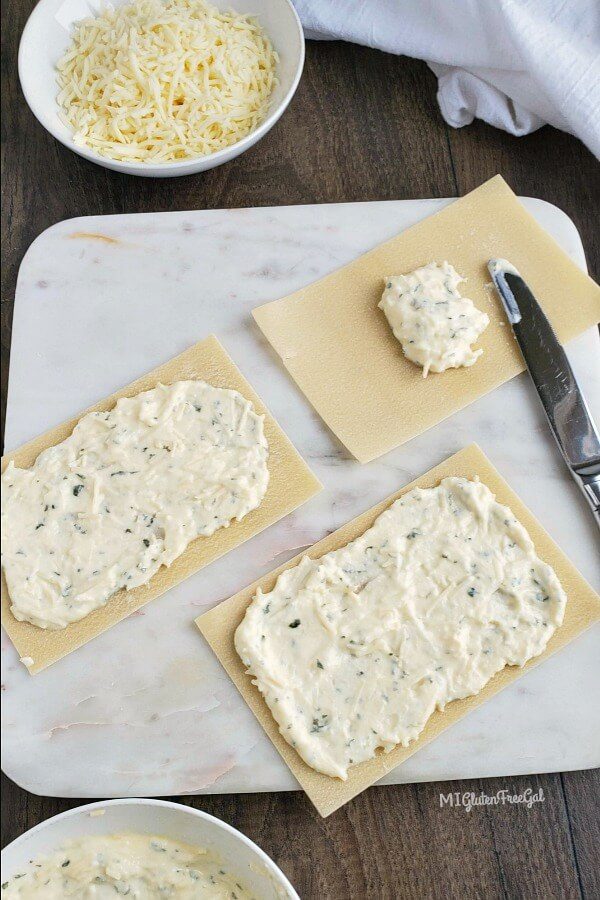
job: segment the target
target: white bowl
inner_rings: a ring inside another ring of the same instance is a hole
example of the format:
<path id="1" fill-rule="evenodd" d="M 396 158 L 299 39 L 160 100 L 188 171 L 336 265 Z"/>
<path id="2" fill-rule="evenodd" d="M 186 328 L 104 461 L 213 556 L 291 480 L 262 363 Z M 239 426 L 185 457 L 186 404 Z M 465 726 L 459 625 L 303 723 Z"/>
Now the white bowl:
<path id="1" fill-rule="evenodd" d="M 76 146 L 69 128 L 60 120 L 57 101 L 56 64 L 70 43 L 72 23 L 99 12 L 102 6 L 101 0 L 39 0 L 27 21 L 21 40 L 18 59 L 19 76 L 26 101 L 39 122 L 59 141 L 81 156 L 103 166 L 117 171 L 149 177 L 173 177 L 204 171 L 229 161 L 251 147 L 270 130 L 284 112 L 296 90 L 303 69 L 305 50 L 302 27 L 291 0 L 210 0 L 213 4 L 222 9 L 233 7 L 238 12 L 256 15 L 270 38 L 280 58 L 277 75 L 280 82 L 274 91 L 267 117 L 254 131 L 233 145 L 210 155 L 164 164 L 147 164 L 112 160 L 84 147 Z M 115 7 L 127 0 L 112 0 Z"/>
<path id="2" fill-rule="evenodd" d="M 26 868 L 30 860 L 54 852 L 63 841 L 90 835 L 103 835 L 129 831 L 159 835 L 208 849 L 220 858 L 251 893 L 264 900 L 299 900 L 297 893 L 282 872 L 259 847 L 241 833 L 225 823 L 203 812 L 178 804 L 154 799 L 118 799 L 104 802 L 97 802 L 76 808 L 49 819 L 20 836 L 2 851 L 2 876 L 4 881 Z"/>

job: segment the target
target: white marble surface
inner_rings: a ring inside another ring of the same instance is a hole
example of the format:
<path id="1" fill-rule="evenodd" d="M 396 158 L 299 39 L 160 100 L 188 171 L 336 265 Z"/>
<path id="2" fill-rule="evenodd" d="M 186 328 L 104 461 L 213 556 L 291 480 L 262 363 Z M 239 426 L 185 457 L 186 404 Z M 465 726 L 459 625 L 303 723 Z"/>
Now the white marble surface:
<path id="1" fill-rule="evenodd" d="M 519 377 L 403 447 L 364 467 L 349 458 L 278 364 L 250 317 L 251 308 L 301 287 L 442 206 L 443 200 L 89 218 L 63 222 L 42 234 L 28 251 L 20 272 L 14 321 L 6 447 L 12 448 L 104 396 L 214 331 L 326 486 L 324 491 L 296 512 L 48 670 L 31 678 L 3 635 L 3 766 L 12 779 L 35 793 L 80 797 L 292 789 L 295 782 L 193 625 L 194 617 L 475 439 L 588 579 L 598 587 L 600 572 L 593 521 L 553 444 L 529 380 Z M 404 782 L 575 769 L 599 764 L 600 735 L 598 630 L 591 631 L 423 749 L 385 780 Z M 599 419 L 600 374 L 597 331 L 573 341 L 568 351 Z M 585 262 L 577 232 L 564 214 L 539 200 L 526 204 L 581 266 Z M 115 243 L 77 235 L 82 232 L 112 237 Z"/>

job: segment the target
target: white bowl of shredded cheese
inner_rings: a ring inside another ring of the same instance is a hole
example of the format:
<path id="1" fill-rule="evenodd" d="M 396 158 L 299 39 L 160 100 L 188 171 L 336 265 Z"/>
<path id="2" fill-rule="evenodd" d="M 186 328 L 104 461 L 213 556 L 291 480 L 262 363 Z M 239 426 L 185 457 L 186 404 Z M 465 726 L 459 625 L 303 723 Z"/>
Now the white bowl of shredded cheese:
<path id="1" fill-rule="evenodd" d="M 281 117 L 297 88 L 304 62 L 304 35 L 291 0 L 179 0 L 40 0 L 26 23 L 19 50 L 19 75 L 25 98 L 36 118 L 56 139 L 85 158 L 116 171 L 151 177 L 172 177 L 204 171 L 227 162 L 258 142 Z"/>
<path id="2" fill-rule="evenodd" d="M 119 799 L 80 806 L 49 819 L 20 836 L 2 851 L 2 897 L 15 898 L 43 897 L 48 900 L 65 896 L 88 896 L 87 889 L 99 897 L 125 895 L 149 897 L 169 896 L 218 898 L 235 896 L 240 900 L 299 900 L 297 893 L 283 873 L 258 846 L 229 825 L 201 811 L 176 803 L 150 799 Z"/>

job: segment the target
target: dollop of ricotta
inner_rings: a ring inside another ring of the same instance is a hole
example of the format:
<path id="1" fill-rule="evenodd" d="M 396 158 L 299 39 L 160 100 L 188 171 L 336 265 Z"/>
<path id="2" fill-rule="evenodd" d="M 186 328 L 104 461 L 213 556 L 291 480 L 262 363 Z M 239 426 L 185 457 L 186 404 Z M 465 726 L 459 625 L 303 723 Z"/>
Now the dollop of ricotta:
<path id="1" fill-rule="evenodd" d="M 183 900 L 232 900 L 250 900 L 251 895 L 222 862 L 204 849 L 159 836 L 131 833 L 87 837 L 67 842 L 49 856 L 38 859 L 2 885 L 2 900 L 32 900 L 37 897 L 46 900 L 63 900 L 67 897 L 109 899 L 125 896 L 139 900 L 157 900 L 174 896 Z"/>
<path id="2" fill-rule="evenodd" d="M 417 739 L 434 709 L 443 710 L 448 702 L 476 694 L 505 665 L 520 666 L 541 653 L 565 614 L 566 596 L 553 569 L 538 557 L 528 532 L 482 483 L 462 478 L 445 478 L 436 488 L 412 490 L 392 504 L 361 537 L 317 560 L 305 556 L 299 564 L 281 573 L 271 593 L 257 592 L 235 634 L 235 648 L 268 705 L 282 735 L 310 767 L 329 776 L 346 780 L 349 767 Z"/>
<path id="3" fill-rule="evenodd" d="M 379 306 L 384 312 L 395 336 L 401 344 L 405 357 L 423 367 L 423 378 L 430 372 L 440 373 L 449 368 L 468 367 L 473 365 L 482 353 L 483 349 L 473 350 L 471 346 L 489 325 L 489 317 L 478 309 L 469 298 L 462 297 L 457 286 L 465 281 L 447 261 L 440 265 L 433 262 L 405 275 L 391 276 L 386 279 L 386 285 Z"/>
<path id="4" fill-rule="evenodd" d="M 120 399 L 111 411 L 86 414 L 65 441 L 42 452 L 31 468 L 23 469 L 10 464 L 2 476 L 2 509 L 1 518 L 2 560 L 14 616 L 44 629 L 61 629 L 101 606 L 117 591 L 145 585 L 162 565 L 169 566 L 198 536 L 209 536 L 259 506 L 268 487 L 268 448 L 262 418 L 255 413 L 251 403 L 235 391 L 217 388 L 197 379 L 159 386 L 133 397 Z"/>

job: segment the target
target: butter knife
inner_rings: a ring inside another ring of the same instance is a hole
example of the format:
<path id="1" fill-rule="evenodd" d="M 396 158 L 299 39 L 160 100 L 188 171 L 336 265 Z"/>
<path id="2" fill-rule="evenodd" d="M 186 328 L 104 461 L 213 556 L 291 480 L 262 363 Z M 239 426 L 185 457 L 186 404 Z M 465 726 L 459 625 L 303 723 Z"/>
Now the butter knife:
<path id="1" fill-rule="evenodd" d="M 600 438 L 567 357 L 540 305 L 516 268 L 504 259 L 490 259 L 488 267 L 556 440 L 569 469 L 591 508 L 597 524 L 600 528 Z"/>

